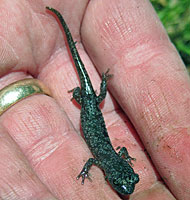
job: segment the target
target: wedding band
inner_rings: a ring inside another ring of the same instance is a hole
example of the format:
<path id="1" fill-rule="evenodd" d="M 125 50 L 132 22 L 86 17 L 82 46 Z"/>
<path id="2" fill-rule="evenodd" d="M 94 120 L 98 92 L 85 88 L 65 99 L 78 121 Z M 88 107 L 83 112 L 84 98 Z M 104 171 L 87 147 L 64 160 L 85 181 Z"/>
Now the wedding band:
<path id="1" fill-rule="evenodd" d="M 30 78 L 26 79 L 25 79 L 17 81 L 7 86 L 0 90 L 0 115 L 2 115 L 5 111 L 18 102 L 27 97 L 31 96 L 35 94 L 45 94 L 49 96 L 51 96 L 50 90 L 40 81 L 36 79 Z"/>

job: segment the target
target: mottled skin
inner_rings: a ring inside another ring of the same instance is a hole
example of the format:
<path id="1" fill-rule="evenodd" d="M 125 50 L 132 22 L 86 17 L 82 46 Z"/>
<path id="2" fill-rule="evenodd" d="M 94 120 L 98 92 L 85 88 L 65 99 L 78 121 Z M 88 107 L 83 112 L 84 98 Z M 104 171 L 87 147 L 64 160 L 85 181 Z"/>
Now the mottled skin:
<path id="1" fill-rule="evenodd" d="M 100 95 L 98 96 L 96 95 L 92 85 L 89 77 L 83 63 L 81 60 L 70 32 L 65 22 L 60 13 L 56 10 L 52 8 L 46 7 L 50 10 L 56 14 L 62 25 L 66 35 L 67 40 L 79 77 L 81 85 L 81 88 L 78 87 L 73 90 L 73 97 L 81 106 L 81 124 L 84 136 L 87 143 L 94 157 L 89 159 L 84 166 L 77 178 L 78 180 L 81 176 L 83 185 L 85 178 L 89 178 L 88 172 L 90 168 L 93 164 L 99 166 L 105 173 L 105 177 L 109 182 L 114 189 L 121 194 L 126 195 L 133 193 L 135 186 L 135 184 L 139 182 L 139 178 L 138 174 L 134 173 L 132 166 L 131 160 L 135 160 L 129 156 L 126 148 L 124 147 L 120 149 L 119 153 L 117 153 L 112 146 L 108 135 L 104 120 L 99 105 L 106 96 L 107 88 L 107 79 L 111 76 L 107 72 L 102 74 L 102 80 L 100 88 Z"/>

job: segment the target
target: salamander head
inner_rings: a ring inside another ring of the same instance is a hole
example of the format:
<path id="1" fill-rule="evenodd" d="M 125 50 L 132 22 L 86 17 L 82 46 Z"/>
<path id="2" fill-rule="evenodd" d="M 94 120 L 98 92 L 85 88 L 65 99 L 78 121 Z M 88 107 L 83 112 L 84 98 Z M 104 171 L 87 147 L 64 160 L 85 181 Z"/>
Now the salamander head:
<path id="1" fill-rule="evenodd" d="M 108 170 L 107 173 L 105 171 L 106 177 L 106 178 L 114 190 L 115 190 L 119 193 L 123 195 L 128 195 L 134 192 L 135 184 L 139 182 L 139 175 L 135 173 L 134 172 L 131 166 L 125 161 L 121 163 L 116 164 L 118 165 L 110 169 L 112 170 Z"/>
<path id="2" fill-rule="evenodd" d="M 114 177 L 107 177 L 109 182 L 113 188 L 114 189 L 119 193 L 123 195 L 128 195 L 132 193 L 133 193 L 135 186 L 135 184 L 139 182 L 139 178 L 138 174 L 134 173 L 129 175 L 125 175 L 125 173 L 117 175 Z"/>

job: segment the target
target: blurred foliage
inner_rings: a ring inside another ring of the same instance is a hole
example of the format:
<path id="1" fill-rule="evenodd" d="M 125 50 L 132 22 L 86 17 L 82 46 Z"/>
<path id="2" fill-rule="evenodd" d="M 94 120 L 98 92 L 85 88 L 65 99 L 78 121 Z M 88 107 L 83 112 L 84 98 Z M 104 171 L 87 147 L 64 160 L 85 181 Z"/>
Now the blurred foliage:
<path id="1" fill-rule="evenodd" d="M 159 17 L 166 29 L 171 40 L 176 47 L 182 58 L 190 73 L 190 0 L 151 0 L 152 5 L 153 5 L 157 12 Z"/>

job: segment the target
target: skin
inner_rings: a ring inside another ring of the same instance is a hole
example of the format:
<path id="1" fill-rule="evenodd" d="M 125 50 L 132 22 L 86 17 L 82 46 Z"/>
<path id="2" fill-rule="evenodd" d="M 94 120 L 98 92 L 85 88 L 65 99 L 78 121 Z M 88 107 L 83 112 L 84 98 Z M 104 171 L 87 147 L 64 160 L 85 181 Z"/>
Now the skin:
<path id="1" fill-rule="evenodd" d="M 121 145 L 126 146 L 131 156 L 137 158 L 133 168 L 140 177 L 140 182 L 136 185 L 134 193 L 128 199 L 189 199 L 190 195 L 189 185 L 190 169 L 189 170 L 190 141 L 189 136 L 190 80 L 177 52 L 170 42 L 153 9 L 147 1 L 129 0 L 107 1 L 109 0 L 83 2 L 69 1 L 61 1 L 55 0 L 50 6 L 60 10 L 70 28 L 81 57 L 92 81 L 94 88 L 98 90 L 100 82 L 100 74 L 110 68 L 110 72 L 114 75 L 108 84 L 109 93 L 101 106 L 110 138 L 114 147 Z M 63 39 L 63 34 L 54 18 L 45 11 L 45 5 L 40 1 L 9 1 L 1 1 L 0 48 L 0 72 L 1 76 L 0 83 L 1 88 L 15 81 L 28 77 L 35 77 L 43 81 L 52 91 L 53 98 L 43 95 L 36 95 L 19 102 L 3 114 L 0 118 L 0 198 L 5 199 L 101 199 L 126 199 L 126 196 L 118 196 L 105 181 L 102 171 L 93 166 L 90 172 L 93 183 L 87 180 L 83 186 L 76 179 L 81 167 L 91 155 L 89 149 L 81 136 L 80 127 L 80 110 L 77 103 L 70 101 L 72 95 L 68 91 L 80 84 Z"/>

